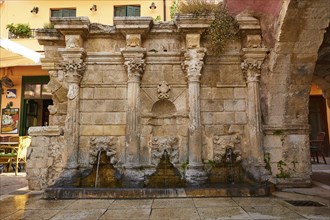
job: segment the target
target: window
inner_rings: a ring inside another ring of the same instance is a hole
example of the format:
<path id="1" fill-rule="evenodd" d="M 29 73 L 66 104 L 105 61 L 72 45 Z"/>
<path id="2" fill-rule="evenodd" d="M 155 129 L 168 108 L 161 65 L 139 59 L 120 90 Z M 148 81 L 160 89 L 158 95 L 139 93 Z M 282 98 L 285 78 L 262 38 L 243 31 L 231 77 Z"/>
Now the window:
<path id="1" fill-rule="evenodd" d="M 76 9 L 51 9 L 51 17 L 76 17 Z"/>
<path id="2" fill-rule="evenodd" d="M 123 17 L 128 16 L 140 16 L 140 6 L 114 6 L 114 16 L 119 16 Z"/>

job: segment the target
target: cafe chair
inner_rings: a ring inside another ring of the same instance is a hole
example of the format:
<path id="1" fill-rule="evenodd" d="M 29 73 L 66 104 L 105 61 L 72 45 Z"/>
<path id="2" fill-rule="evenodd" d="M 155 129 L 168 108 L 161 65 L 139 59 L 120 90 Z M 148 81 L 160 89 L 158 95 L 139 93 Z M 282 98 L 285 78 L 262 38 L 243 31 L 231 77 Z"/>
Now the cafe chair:
<path id="1" fill-rule="evenodd" d="M 29 136 L 20 136 L 19 139 L 19 144 L 17 152 L 17 155 L 15 163 L 15 174 L 17 175 L 20 163 L 22 163 L 25 170 L 26 168 L 26 162 L 27 148 L 30 146 L 31 142 L 31 137 Z"/>
<path id="2" fill-rule="evenodd" d="M 322 156 L 324 163 L 327 164 L 325 158 L 325 154 L 324 156 L 323 150 L 324 146 L 325 132 L 319 132 L 315 140 L 310 140 L 310 148 L 311 158 L 312 156 L 314 163 L 316 157 L 316 162 L 319 163 L 319 156 Z"/>

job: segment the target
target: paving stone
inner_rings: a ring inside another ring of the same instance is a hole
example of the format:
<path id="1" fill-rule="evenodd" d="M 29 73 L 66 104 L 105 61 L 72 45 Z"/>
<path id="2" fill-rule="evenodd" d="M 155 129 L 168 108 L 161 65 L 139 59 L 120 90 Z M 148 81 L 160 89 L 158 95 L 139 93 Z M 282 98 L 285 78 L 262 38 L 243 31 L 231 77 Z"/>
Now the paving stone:
<path id="1" fill-rule="evenodd" d="M 150 216 L 151 209 L 140 208 L 138 209 L 119 209 L 109 210 L 99 219 L 101 220 L 120 219 L 149 219 L 149 214 Z"/>
<path id="2" fill-rule="evenodd" d="M 232 199 L 240 206 L 281 206 L 280 200 L 279 199 L 271 198 L 250 198 L 236 197 Z"/>
<path id="3" fill-rule="evenodd" d="M 72 204 L 65 208 L 65 209 L 72 210 L 77 209 L 81 209 L 83 206 L 85 210 L 86 209 L 106 209 L 115 201 L 113 200 L 91 200 L 88 199 L 84 200 L 78 200 L 72 203 Z"/>
<path id="4" fill-rule="evenodd" d="M 330 218 L 330 208 L 328 207 L 293 207 L 292 210 L 293 210 L 300 215 L 303 216 L 308 219 L 319 220 L 329 220 Z"/>
<path id="5" fill-rule="evenodd" d="M 90 209 L 86 210 L 83 206 L 80 210 L 63 210 L 61 211 L 53 217 L 52 216 L 51 220 L 79 220 L 94 220 L 100 218 L 106 211 L 106 209 Z"/>
<path id="6" fill-rule="evenodd" d="M 152 207 L 153 208 L 180 208 L 178 207 L 187 208 L 195 208 L 193 200 L 190 198 L 186 198 L 180 199 L 180 198 L 178 199 L 160 199 L 154 200 Z"/>
<path id="7" fill-rule="evenodd" d="M 200 218 L 196 209 L 194 208 L 164 208 L 160 209 L 156 208 L 158 209 L 152 209 L 151 215 L 149 219 L 151 220 L 154 219 L 196 219 L 200 219 Z"/>
<path id="8" fill-rule="evenodd" d="M 255 206 L 257 207 L 251 206 L 244 206 L 246 207 L 241 207 L 254 219 L 293 219 L 307 219 L 302 216 L 292 211 L 287 208 L 278 206 Z"/>
<path id="9" fill-rule="evenodd" d="M 27 202 L 26 205 L 25 209 L 62 209 L 66 208 L 68 206 L 76 200 L 39 200 L 37 201 Z"/>
<path id="10" fill-rule="evenodd" d="M 35 209 L 37 210 L 20 210 L 12 215 L 2 220 L 15 220 L 19 219 L 30 220 L 41 220 L 48 219 L 52 218 L 55 214 L 59 212 L 61 210 L 41 210 Z"/>
<path id="11" fill-rule="evenodd" d="M 239 206 L 230 198 L 195 198 L 193 199 L 196 206 L 197 207 L 222 207 L 235 206 Z"/>
<path id="12" fill-rule="evenodd" d="M 110 205 L 109 209 L 142 209 L 151 208 L 151 207 L 153 200 L 151 199 L 144 199 L 140 200 L 138 199 L 135 199 L 131 200 L 117 200 Z"/>
<path id="13" fill-rule="evenodd" d="M 205 208 L 197 208 L 199 214 L 202 220 L 203 219 L 245 219 L 243 220 L 249 219 L 253 219 L 240 207 L 209 207 Z"/>

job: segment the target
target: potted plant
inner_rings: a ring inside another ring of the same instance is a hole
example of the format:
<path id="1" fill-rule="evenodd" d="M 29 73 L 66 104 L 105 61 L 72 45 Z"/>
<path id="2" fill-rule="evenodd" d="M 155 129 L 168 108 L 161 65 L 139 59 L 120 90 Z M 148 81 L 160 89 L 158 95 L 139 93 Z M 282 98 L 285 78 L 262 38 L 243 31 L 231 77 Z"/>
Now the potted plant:
<path id="1" fill-rule="evenodd" d="M 16 23 L 18 24 L 10 23 L 12 24 L 7 24 L 6 29 L 8 29 L 11 35 L 11 38 L 28 38 L 32 37 L 32 32 L 30 27 L 29 24 Z"/>

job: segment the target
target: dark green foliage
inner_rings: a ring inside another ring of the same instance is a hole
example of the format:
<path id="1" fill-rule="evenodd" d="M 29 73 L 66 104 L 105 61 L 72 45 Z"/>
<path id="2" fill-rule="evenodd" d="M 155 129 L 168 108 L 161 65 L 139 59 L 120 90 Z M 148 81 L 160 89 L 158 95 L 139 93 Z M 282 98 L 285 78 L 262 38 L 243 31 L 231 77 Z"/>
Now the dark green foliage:
<path id="1" fill-rule="evenodd" d="M 6 29 L 8 29 L 13 35 L 13 37 L 20 38 L 28 38 L 32 36 L 32 32 L 30 27 L 29 24 L 16 23 L 18 24 L 10 23 L 12 24 L 7 24 Z"/>

